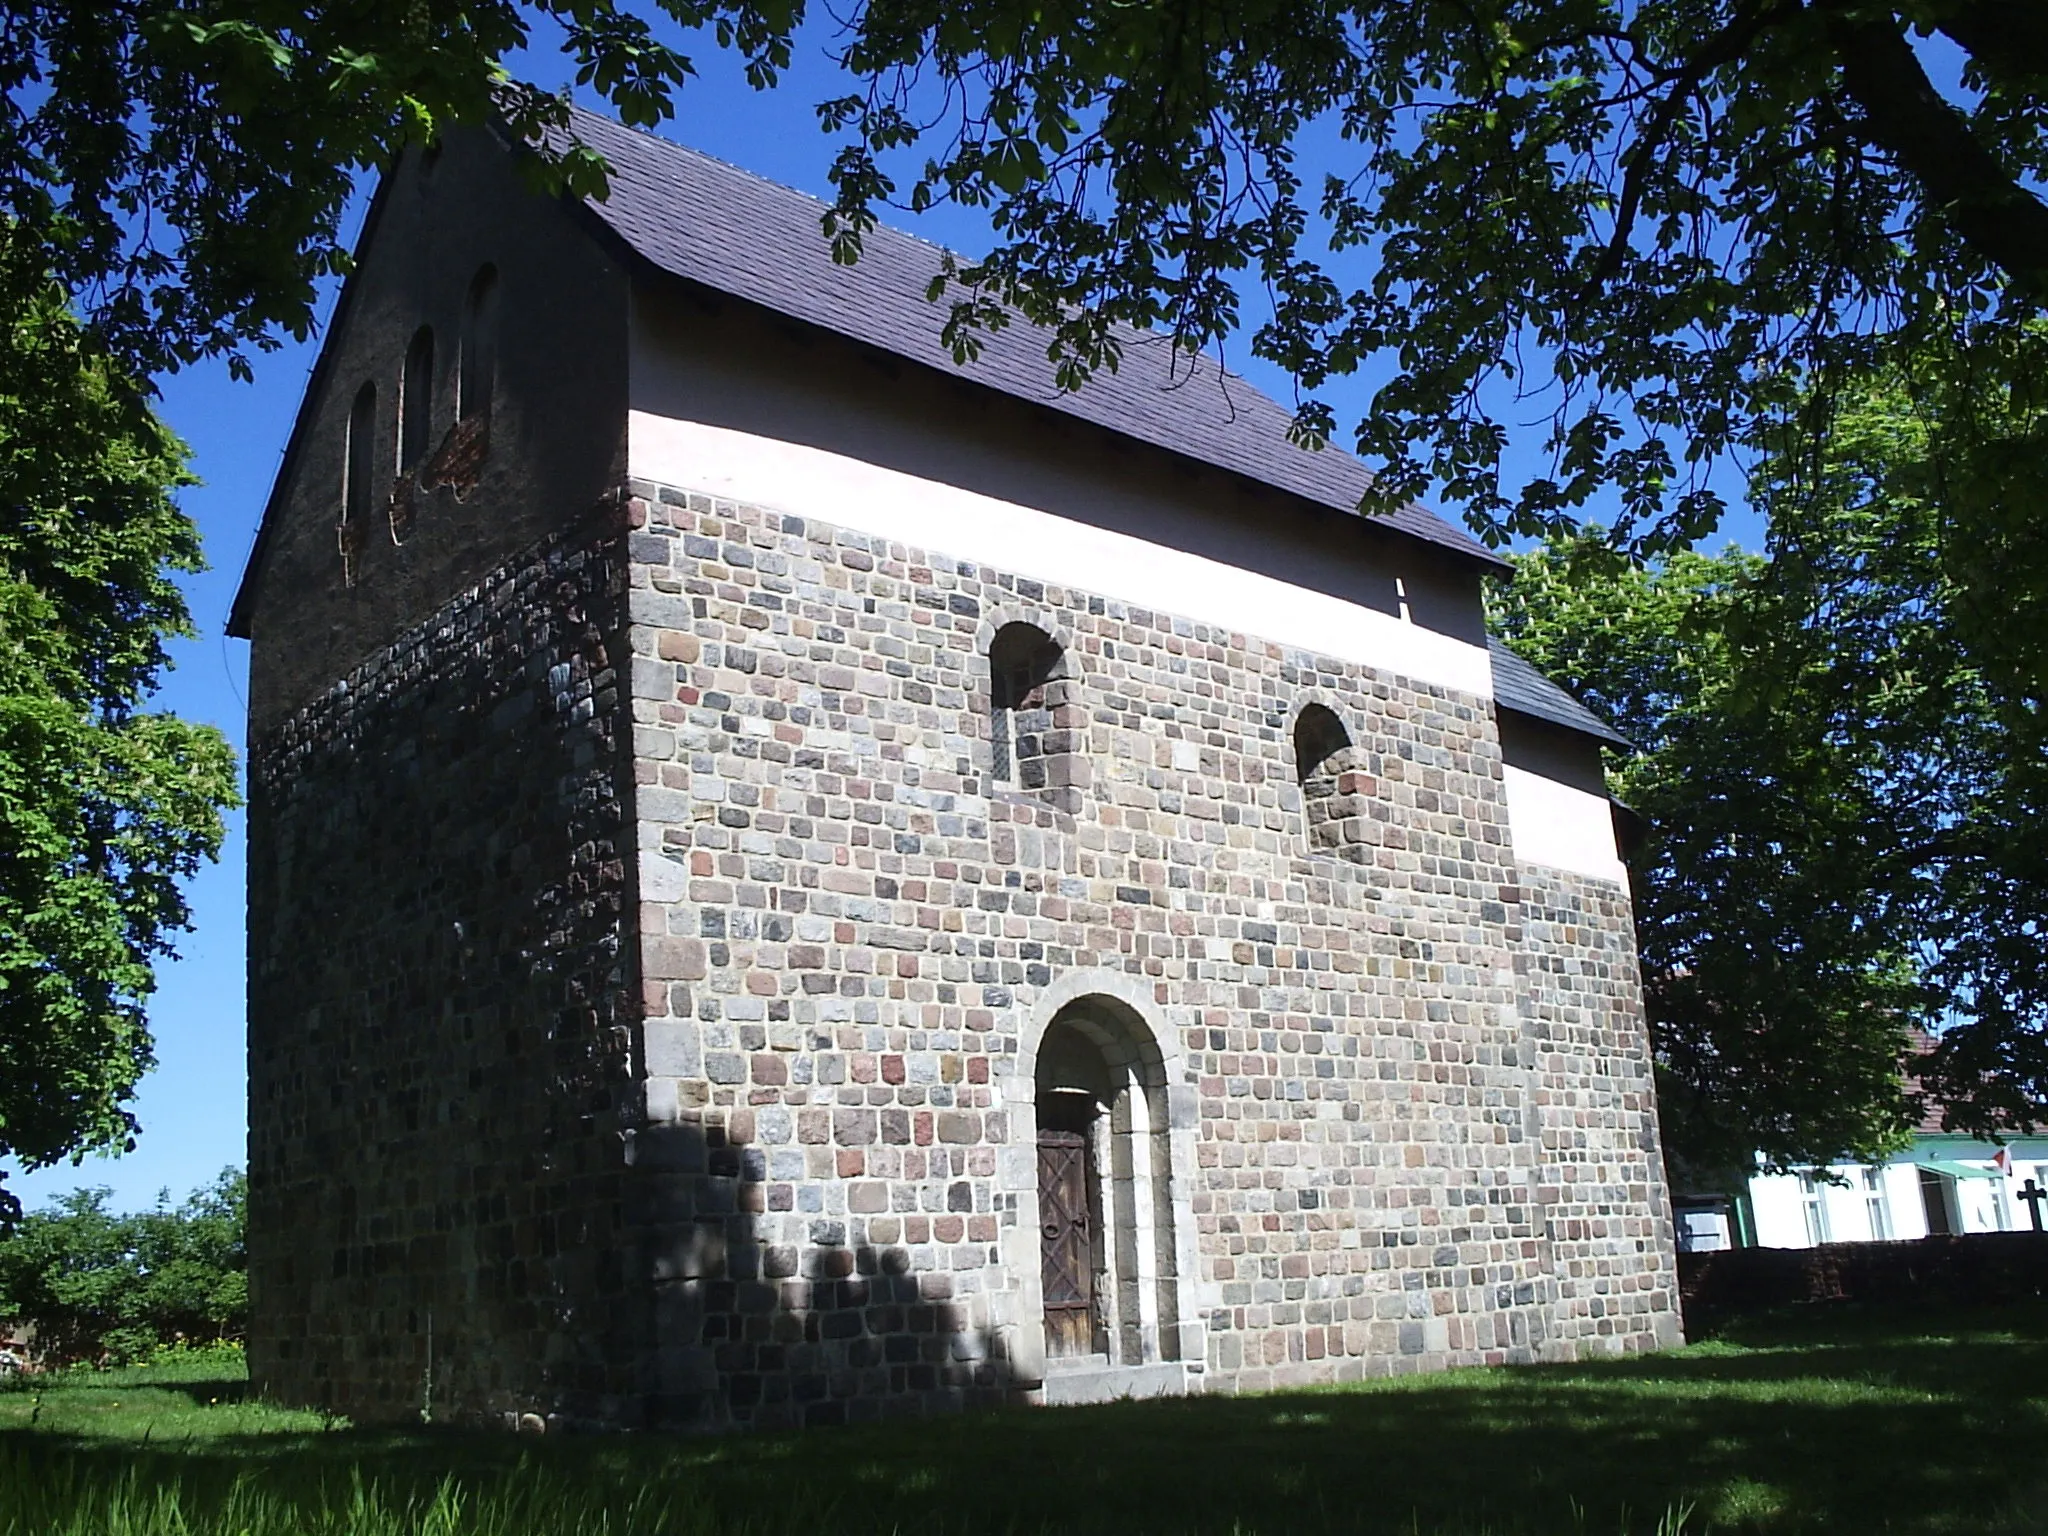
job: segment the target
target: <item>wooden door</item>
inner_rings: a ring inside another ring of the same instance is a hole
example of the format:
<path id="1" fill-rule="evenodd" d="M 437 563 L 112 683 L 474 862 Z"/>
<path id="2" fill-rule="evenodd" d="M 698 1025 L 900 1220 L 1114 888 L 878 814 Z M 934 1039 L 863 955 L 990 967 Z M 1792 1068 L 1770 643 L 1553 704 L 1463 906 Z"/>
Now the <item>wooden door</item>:
<path id="1" fill-rule="evenodd" d="M 1093 1250 L 1089 1197 L 1088 1137 L 1074 1131 L 1041 1130 L 1038 1139 L 1038 1182 L 1045 1323 L 1048 1353 L 1055 1356 L 1085 1354 L 1092 1350 L 1094 1329 Z"/>

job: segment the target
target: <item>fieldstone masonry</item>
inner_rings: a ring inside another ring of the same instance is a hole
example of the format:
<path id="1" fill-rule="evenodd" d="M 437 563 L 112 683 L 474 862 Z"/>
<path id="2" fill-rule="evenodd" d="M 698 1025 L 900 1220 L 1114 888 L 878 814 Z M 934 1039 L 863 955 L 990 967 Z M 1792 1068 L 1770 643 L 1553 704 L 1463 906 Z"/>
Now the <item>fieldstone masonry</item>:
<path id="1" fill-rule="evenodd" d="M 624 533 L 616 501 L 487 576 L 252 745 L 250 756 L 250 1143 L 252 1375 L 272 1395 L 370 1420 L 514 1415 L 534 1408 L 582 1421 L 629 1422 L 640 1415 L 647 1294 L 630 1252 L 631 1212 L 620 1136 L 640 1115 L 631 1054 L 629 788 L 618 661 L 623 655 Z"/>
<path id="2" fill-rule="evenodd" d="M 1615 885 L 1552 869 L 1525 866 L 1521 873 L 1521 939 L 1517 956 L 1520 1004 L 1537 1047 L 1544 1147 L 1542 1201 L 1560 1295 L 1553 1322 L 1559 1338 L 1579 1353 L 1629 1347 L 1642 1339 L 1676 1342 L 1676 1274 L 1671 1209 L 1658 1144 L 1654 1089 L 1627 892 Z"/>
<path id="3" fill-rule="evenodd" d="M 1140 986 L 1190 1089 L 1190 1168 L 1168 1211 L 1191 1242 L 1180 1327 L 1158 1347 L 1197 1386 L 1243 1388 L 1653 1345 L 1676 1337 L 1672 1261 L 1625 893 L 1515 868 L 1507 834 L 1497 730 L 1488 703 L 831 526 L 634 483 L 630 603 L 648 1141 L 736 1150 L 757 1254 L 708 1254 L 680 1222 L 655 1281 L 666 1416 L 776 1422 L 1033 1387 L 1041 1377 L 1033 1183 L 1016 1150 L 1034 1087 L 1021 1071 L 1035 999 L 1077 972 L 1110 973 Z M 1072 814 L 992 782 L 990 640 L 1019 622 L 1056 639 L 1089 792 Z M 1314 850 L 1290 745 L 1296 713 L 1320 701 L 1346 721 L 1344 858 Z M 821 1278 L 856 1315 L 794 1348 L 720 1318 L 713 1287 L 740 1279 L 786 1315 L 816 1303 Z M 879 1346 L 913 1293 L 952 1337 L 907 1370 Z"/>
<path id="4" fill-rule="evenodd" d="M 581 523 L 507 563 L 253 745 L 251 1146 L 257 1378 L 272 1393 L 363 1417 L 722 1427 L 816 1423 L 1077 1393 L 1044 1351 L 1034 1139 L 1059 1090 L 1038 1049 L 1056 1023 L 1100 1042 L 1130 1087 L 1103 1131 L 1103 1224 L 1120 1230 L 1108 1379 L 1144 1390 L 1230 1390 L 1652 1347 L 1677 1337 L 1673 1256 L 1626 893 L 1604 882 L 1514 864 L 1490 702 L 812 521 L 636 481 Z M 998 779 L 996 636 L 1026 624 L 1059 652 L 1032 658 L 1058 697 L 1019 696 L 1074 764 L 1047 793 Z M 1308 778 L 1333 801 L 1312 818 L 1294 748 L 1303 707 L 1327 707 L 1349 740 Z"/>

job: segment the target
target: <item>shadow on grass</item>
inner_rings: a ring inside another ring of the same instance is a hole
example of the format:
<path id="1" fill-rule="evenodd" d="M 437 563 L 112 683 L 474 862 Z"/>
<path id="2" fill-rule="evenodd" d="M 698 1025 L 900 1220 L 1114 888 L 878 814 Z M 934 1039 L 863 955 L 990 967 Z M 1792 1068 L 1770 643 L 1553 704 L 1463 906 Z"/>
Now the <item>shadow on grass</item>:
<path id="1" fill-rule="evenodd" d="M 175 1455 L 48 1436 L 0 1436 L 0 1448 L 37 1457 L 142 1464 L 148 1476 L 222 1483 L 252 1466 L 313 1498 L 358 1473 L 390 1488 L 431 1487 L 452 1474 L 483 1497 L 535 1478 L 614 1506 L 631 1490 L 668 1490 L 700 1529 L 970 1531 L 1427 1532 L 1650 1532 L 1667 1508 L 1692 1505 L 1690 1530 L 1984 1532 L 2041 1481 L 2031 1470 L 2047 1420 L 2048 1304 L 1928 1318 L 1849 1313 L 1759 1322 L 1677 1355 L 1578 1366 L 1463 1373 L 1354 1389 L 1114 1405 L 1055 1411 L 1007 1410 L 933 1422 L 710 1441 L 653 1436 L 532 1441 L 471 1435 L 351 1432 L 196 1442 Z"/>

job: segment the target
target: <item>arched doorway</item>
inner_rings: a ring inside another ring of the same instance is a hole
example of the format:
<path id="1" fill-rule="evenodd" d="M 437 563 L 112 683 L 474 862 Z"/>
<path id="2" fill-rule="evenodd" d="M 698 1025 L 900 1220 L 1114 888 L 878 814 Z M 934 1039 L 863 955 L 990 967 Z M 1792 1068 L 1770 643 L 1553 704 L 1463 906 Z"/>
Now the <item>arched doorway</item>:
<path id="1" fill-rule="evenodd" d="M 1179 1352 L 1179 1284 L 1165 1072 L 1151 1034 L 1125 1003 L 1108 997 L 1088 995 L 1065 1005 L 1048 1025 L 1038 1048 L 1034 1074 L 1041 1281 L 1048 1360 L 1084 1361 L 1124 1367 L 1176 1360 Z"/>

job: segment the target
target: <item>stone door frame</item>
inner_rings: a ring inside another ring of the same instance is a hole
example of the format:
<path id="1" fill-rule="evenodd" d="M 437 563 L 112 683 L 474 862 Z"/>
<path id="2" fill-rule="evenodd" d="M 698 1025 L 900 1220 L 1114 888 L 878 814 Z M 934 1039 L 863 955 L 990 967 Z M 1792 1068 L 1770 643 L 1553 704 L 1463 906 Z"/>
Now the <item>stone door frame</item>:
<path id="1" fill-rule="evenodd" d="M 1165 1198 L 1147 1203 L 1170 1216 L 1173 1275 L 1161 1275 L 1151 1257 L 1156 1251 L 1157 1229 L 1148 1222 L 1139 1225 L 1142 1288 L 1171 1298 L 1173 1319 L 1146 1318 L 1138 1328 L 1140 1360 L 1112 1359 L 1110 1376 L 1121 1379 L 1142 1370 L 1143 1384 L 1105 1384 L 1104 1395 L 1188 1390 L 1206 1366 L 1206 1325 L 1199 1302 L 1198 1247 L 1192 1210 L 1199 1098 L 1176 1033 L 1147 979 L 1104 968 L 1081 968 L 1062 975 L 1032 1001 L 1002 1093 L 1008 1120 L 1009 1159 L 1003 1183 L 1017 1199 L 1018 1221 L 1006 1236 L 1005 1260 L 1019 1303 L 1009 1331 L 1010 1359 L 1023 1382 L 1045 1379 L 1046 1346 L 1040 1266 L 1037 1167 L 1037 1072 L 1040 1047 L 1052 1022 L 1073 1004 L 1099 997 L 1140 1040 L 1149 1059 L 1148 1070 L 1133 1072 L 1132 1112 L 1164 1147 Z"/>

